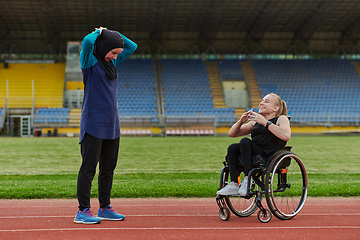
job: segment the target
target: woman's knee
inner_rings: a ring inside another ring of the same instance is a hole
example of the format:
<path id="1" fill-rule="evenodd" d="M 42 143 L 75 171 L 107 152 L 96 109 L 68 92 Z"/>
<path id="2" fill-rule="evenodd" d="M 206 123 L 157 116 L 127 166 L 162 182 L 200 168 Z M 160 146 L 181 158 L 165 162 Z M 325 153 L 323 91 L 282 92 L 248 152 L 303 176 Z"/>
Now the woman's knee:
<path id="1" fill-rule="evenodd" d="M 240 147 L 245 146 L 250 146 L 251 142 L 252 142 L 252 140 L 248 138 L 242 138 L 239 143 Z"/>
<path id="2" fill-rule="evenodd" d="M 239 144 L 237 143 L 233 143 L 235 144 L 231 144 L 228 148 L 228 153 L 238 153 L 239 151 Z"/>
<path id="3" fill-rule="evenodd" d="M 241 139 L 241 140 L 239 144 L 240 152 L 243 153 L 247 152 L 251 152 L 252 146 L 252 140 L 248 138 L 245 138 Z"/>

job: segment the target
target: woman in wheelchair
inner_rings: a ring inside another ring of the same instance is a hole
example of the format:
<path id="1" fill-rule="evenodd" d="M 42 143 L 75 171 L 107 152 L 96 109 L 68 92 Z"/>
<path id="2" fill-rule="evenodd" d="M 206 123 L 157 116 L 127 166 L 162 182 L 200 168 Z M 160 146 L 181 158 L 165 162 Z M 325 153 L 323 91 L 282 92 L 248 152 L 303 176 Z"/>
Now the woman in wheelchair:
<path id="1" fill-rule="evenodd" d="M 279 96 L 273 93 L 270 93 L 263 98 L 259 105 L 259 113 L 254 112 L 252 109 L 244 113 L 241 117 L 231 128 L 229 132 L 229 136 L 234 138 L 246 135 L 251 133 L 251 139 L 247 138 L 242 138 L 239 143 L 231 144 L 228 148 L 226 159 L 228 163 L 231 180 L 231 183 L 218 191 L 217 192 L 218 195 L 235 195 L 246 196 L 247 194 L 248 175 L 252 167 L 252 156 L 257 155 L 261 155 L 264 160 L 267 160 L 269 156 L 286 145 L 291 136 L 290 122 L 287 116 L 287 109 L 286 102 L 282 100 Z M 239 186 L 238 179 L 237 167 L 240 158 L 241 160 L 245 177 Z"/>

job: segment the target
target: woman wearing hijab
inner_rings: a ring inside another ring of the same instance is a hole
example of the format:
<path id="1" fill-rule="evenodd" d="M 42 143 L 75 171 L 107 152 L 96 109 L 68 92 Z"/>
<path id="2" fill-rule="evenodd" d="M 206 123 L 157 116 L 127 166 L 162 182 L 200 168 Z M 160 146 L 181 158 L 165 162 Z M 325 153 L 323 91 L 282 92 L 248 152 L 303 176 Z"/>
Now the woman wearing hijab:
<path id="1" fill-rule="evenodd" d="M 138 48 L 136 44 L 117 31 L 112 31 L 101 27 L 84 37 L 80 54 L 80 60 L 83 77 L 84 89 L 84 94 L 81 117 L 80 128 L 80 137 L 79 142 L 81 146 L 82 164 L 79 171 L 77 183 L 77 194 L 79 205 L 79 210 L 76 215 L 74 222 L 88 224 L 99 223 L 103 220 L 114 220 L 121 221 L 126 217 L 115 212 L 110 205 L 110 198 L 113 179 L 113 173 L 117 163 L 119 146 L 120 130 L 120 125 L 118 113 L 117 96 L 117 87 L 118 77 L 116 67 L 133 53 Z M 100 209 L 99 207 L 96 218 L 90 210 L 90 196 L 91 184 L 96 171 L 96 167 L 99 162 L 98 188 Z"/>

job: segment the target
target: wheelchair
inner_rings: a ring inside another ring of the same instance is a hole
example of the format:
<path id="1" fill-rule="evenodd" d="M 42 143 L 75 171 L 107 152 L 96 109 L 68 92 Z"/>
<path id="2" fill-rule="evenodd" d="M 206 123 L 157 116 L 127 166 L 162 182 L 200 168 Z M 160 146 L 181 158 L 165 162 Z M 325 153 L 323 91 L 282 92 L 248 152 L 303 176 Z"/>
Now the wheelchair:
<path id="1" fill-rule="evenodd" d="M 274 214 L 279 220 L 289 220 L 296 216 L 301 210 L 305 203 L 308 189 L 308 180 L 306 170 L 303 163 L 297 155 L 290 151 L 292 147 L 286 146 L 269 157 L 266 162 L 260 155 L 252 156 L 252 169 L 249 173 L 248 177 L 254 180 L 255 184 L 251 184 L 252 181 L 248 181 L 248 196 L 232 195 L 225 196 L 217 194 L 216 201 L 219 207 L 219 216 L 223 221 L 227 221 L 230 217 L 230 209 L 232 213 L 239 217 L 247 217 L 253 214 L 258 209 L 258 218 L 260 222 L 265 223 L 269 222 Z M 224 166 L 221 172 L 219 190 L 228 185 L 229 173 L 229 168 L 226 161 L 223 161 Z M 243 167 L 239 161 L 238 167 L 239 183 L 242 176 Z M 269 209 L 264 208 L 261 201 L 265 197 L 267 205 Z"/>

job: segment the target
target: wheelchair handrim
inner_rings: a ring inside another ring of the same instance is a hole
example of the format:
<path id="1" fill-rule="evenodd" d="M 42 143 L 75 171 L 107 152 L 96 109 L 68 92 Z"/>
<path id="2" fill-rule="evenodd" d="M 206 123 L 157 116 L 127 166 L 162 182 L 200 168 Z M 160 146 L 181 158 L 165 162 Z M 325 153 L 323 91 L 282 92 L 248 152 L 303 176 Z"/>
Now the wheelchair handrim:
<path id="1" fill-rule="evenodd" d="M 271 179 L 271 183 L 275 182 L 274 181 L 274 178 L 276 174 L 273 173 L 276 171 L 274 171 L 285 158 L 290 157 L 296 160 L 296 162 L 299 166 L 301 170 L 303 183 L 303 191 L 301 196 L 300 203 L 295 210 L 291 214 L 287 214 L 281 211 L 276 204 L 272 204 L 278 214 L 283 216 L 287 218 L 291 218 L 297 215 L 301 210 L 304 205 L 307 195 L 308 187 L 308 183 L 306 171 L 304 166 L 302 162 L 295 154 L 289 153 L 290 154 L 286 154 L 279 159 L 273 169 Z M 274 194 L 273 184 L 270 184 L 270 193 L 271 193 L 270 197 L 273 203 L 275 203 L 275 198 L 273 192 Z"/>

